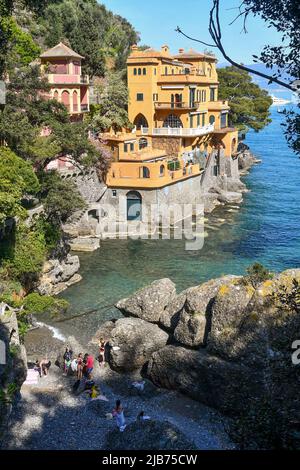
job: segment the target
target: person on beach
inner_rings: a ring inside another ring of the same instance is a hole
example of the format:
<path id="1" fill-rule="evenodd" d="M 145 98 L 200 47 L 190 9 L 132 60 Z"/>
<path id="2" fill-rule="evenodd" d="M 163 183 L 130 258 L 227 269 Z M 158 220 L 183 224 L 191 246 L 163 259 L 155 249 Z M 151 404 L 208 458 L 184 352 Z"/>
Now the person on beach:
<path id="1" fill-rule="evenodd" d="M 100 338 L 99 345 L 99 363 L 100 367 L 104 367 L 105 365 L 105 348 L 107 343 L 106 342 L 103 338 Z"/>
<path id="2" fill-rule="evenodd" d="M 119 429 L 122 433 L 124 431 L 126 427 L 124 413 L 123 407 L 120 400 L 116 400 L 116 405 L 112 412 L 113 417 L 116 419 L 116 422 Z"/>
<path id="3" fill-rule="evenodd" d="M 35 362 L 34 370 L 38 372 L 41 379 L 42 376 L 42 372 L 41 369 L 40 362 L 41 361 L 37 360 Z"/>
<path id="4" fill-rule="evenodd" d="M 87 356 L 86 363 L 86 375 L 88 379 L 91 379 L 94 366 L 94 357 L 92 355 L 88 354 Z"/>
<path id="5" fill-rule="evenodd" d="M 63 357 L 64 361 L 64 373 L 67 374 L 71 365 L 73 352 L 71 350 L 69 347 L 70 346 L 67 346 Z"/>
<path id="6" fill-rule="evenodd" d="M 51 365 L 51 361 L 50 361 L 47 359 L 43 359 L 40 363 L 41 374 L 45 374 L 43 375 L 47 376 Z"/>
<path id="7" fill-rule="evenodd" d="M 81 381 L 83 377 L 83 366 L 84 368 L 82 353 L 79 353 L 77 359 L 77 380 L 79 380 Z"/>

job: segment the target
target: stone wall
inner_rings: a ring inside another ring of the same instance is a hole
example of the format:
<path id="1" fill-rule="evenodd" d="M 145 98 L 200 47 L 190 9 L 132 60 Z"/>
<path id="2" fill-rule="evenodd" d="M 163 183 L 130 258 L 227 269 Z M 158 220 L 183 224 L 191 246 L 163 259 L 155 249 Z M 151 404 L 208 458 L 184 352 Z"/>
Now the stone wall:
<path id="1" fill-rule="evenodd" d="M 166 151 L 168 155 L 177 156 L 181 149 L 181 138 L 173 137 L 152 137 L 152 146 L 153 148 L 162 149 Z"/>

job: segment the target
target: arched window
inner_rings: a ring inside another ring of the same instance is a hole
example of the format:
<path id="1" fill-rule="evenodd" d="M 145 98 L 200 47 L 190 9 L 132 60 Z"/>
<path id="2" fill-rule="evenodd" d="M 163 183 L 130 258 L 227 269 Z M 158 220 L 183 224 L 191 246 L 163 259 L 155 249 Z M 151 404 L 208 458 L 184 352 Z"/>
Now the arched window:
<path id="1" fill-rule="evenodd" d="M 141 168 L 141 177 L 144 178 L 150 178 L 150 171 L 148 167 L 144 166 L 142 167 Z"/>
<path id="2" fill-rule="evenodd" d="M 57 90 L 54 92 L 53 98 L 58 101 L 59 101 L 59 94 Z"/>
<path id="3" fill-rule="evenodd" d="M 165 174 L 165 167 L 166 166 L 162 165 L 160 167 L 160 177 L 163 177 Z"/>
<path id="4" fill-rule="evenodd" d="M 139 141 L 139 150 L 141 150 L 148 147 L 148 140 L 145 138 L 141 138 Z"/>
<path id="5" fill-rule="evenodd" d="M 143 75 L 146 75 L 146 68 L 143 68 Z"/>
<path id="6" fill-rule="evenodd" d="M 131 191 L 126 194 L 127 200 L 127 220 L 129 221 L 138 220 L 136 221 L 141 220 L 142 214 L 142 198 L 139 192 L 135 191 Z"/>
<path id="7" fill-rule="evenodd" d="M 215 116 L 211 115 L 209 118 L 209 124 L 211 125 L 215 123 Z"/>
<path id="8" fill-rule="evenodd" d="M 76 91 L 74 91 L 73 94 L 73 112 L 78 112 L 78 95 Z"/>
<path id="9" fill-rule="evenodd" d="M 134 72 L 133 72 L 136 77 L 137 74 L 137 68 L 134 68 Z"/>
<path id="10" fill-rule="evenodd" d="M 173 114 L 170 114 L 166 119 L 164 122 L 163 127 L 179 128 L 183 127 L 182 121 L 181 121 L 179 117 Z"/>
<path id="11" fill-rule="evenodd" d="M 137 130 L 141 130 L 141 127 L 148 128 L 148 122 L 144 115 L 142 114 L 138 114 L 135 119 L 134 122 L 135 127 L 136 125 Z"/>
<path id="12" fill-rule="evenodd" d="M 61 100 L 63 104 L 64 104 L 68 111 L 70 111 L 70 96 L 68 91 L 63 91 L 61 96 Z"/>
<path id="13" fill-rule="evenodd" d="M 140 67 L 138 70 L 138 75 L 141 75 L 142 73 L 142 71 Z"/>

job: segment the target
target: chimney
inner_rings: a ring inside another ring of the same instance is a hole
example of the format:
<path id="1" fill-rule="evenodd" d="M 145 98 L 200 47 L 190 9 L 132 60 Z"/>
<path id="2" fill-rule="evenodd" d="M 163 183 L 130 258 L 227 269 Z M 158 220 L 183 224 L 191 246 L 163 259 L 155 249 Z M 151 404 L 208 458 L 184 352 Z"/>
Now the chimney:
<path id="1" fill-rule="evenodd" d="M 167 45 L 163 45 L 161 48 L 162 52 L 169 53 L 169 46 Z"/>
<path id="2" fill-rule="evenodd" d="M 131 50 L 133 51 L 137 51 L 138 50 L 138 46 L 135 44 L 131 46 Z"/>
<path id="3" fill-rule="evenodd" d="M 183 54 L 184 53 L 184 49 L 182 48 L 179 49 L 179 54 Z"/>

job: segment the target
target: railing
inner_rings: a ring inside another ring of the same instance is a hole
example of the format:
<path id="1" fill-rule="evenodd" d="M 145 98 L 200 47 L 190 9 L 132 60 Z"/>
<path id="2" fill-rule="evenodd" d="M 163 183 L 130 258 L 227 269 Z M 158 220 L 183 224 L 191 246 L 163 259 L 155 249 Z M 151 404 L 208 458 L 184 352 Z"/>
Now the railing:
<path id="1" fill-rule="evenodd" d="M 89 105 L 87 104 L 81 104 L 81 111 L 84 112 L 89 111 Z"/>
<path id="2" fill-rule="evenodd" d="M 182 136 L 186 137 L 191 136 L 200 136 L 214 131 L 214 124 L 210 125 L 209 125 L 196 128 L 169 128 L 171 127 L 165 128 L 155 128 L 151 131 L 153 135 L 164 136 Z"/>
<path id="3" fill-rule="evenodd" d="M 141 126 L 141 133 L 144 135 L 148 135 L 149 133 L 149 128 Z"/>
<path id="4" fill-rule="evenodd" d="M 192 103 L 180 102 L 155 102 L 154 104 L 156 109 L 197 109 L 198 105 L 195 101 L 192 105 Z"/>

